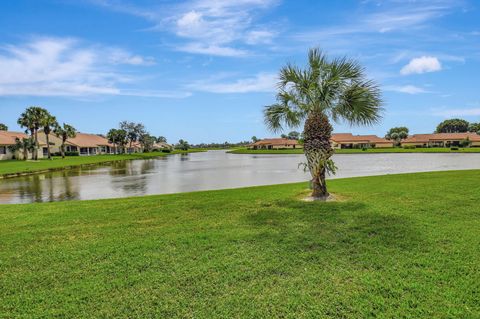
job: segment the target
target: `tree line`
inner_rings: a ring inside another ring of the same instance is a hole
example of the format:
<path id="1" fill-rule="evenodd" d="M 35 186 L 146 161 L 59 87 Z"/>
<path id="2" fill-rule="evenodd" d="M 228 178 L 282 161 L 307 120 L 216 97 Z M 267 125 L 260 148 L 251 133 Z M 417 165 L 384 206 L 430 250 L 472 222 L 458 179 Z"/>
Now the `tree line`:
<path id="1" fill-rule="evenodd" d="M 27 138 L 16 138 L 14 145 L 9 146 L 10 151 L 14 153 L 22 150 L 25 161 L 31 152 L 33 160 L 38 160 L 39 140 L 38 135 L 41 130 L 45 135 L 47 152 L 47 158 L 52 159 L 50 139 L 52 134 L 61 140 L 60 152 L 63 159 L 66 155 L 66 143 L 68 139 L 76 137 L 77 131 L 72 125 L 64 123 L 60 124 L 55 117 L 49 111 L 42 107 L 38 106 L 30 106 L 18 118 L 17 123 L 20 127 L 25 129 L 25 133 L 29 135 Z M 142 123 L 137 123 L 126 121 L 119 122 L 119 127 L 109 130 L 106 136 L 98 135 L 108 139 L 109 142 L 115 146 L 115 153 L 126 153 L 126 147 L 132 147 L 134 143 L 138 142 L 141 146 L 144 152 L 151 152 L 155 143 L 167 143 L 167 139 L 163 136 L 154 137 L 147 131 Z M 188 150 L 190 146 L 187 141 L 181 140 L 177 144 L 178 148 L 184 150 Z M 0 130 L 8 131 L 8 126 L 4 124 L 0 123 Z"/>

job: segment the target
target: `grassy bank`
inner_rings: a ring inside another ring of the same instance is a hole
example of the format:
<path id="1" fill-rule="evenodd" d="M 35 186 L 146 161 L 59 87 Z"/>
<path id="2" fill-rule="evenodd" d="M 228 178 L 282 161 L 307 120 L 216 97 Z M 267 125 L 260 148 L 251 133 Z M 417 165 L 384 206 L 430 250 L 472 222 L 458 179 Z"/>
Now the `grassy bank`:
<path id="1" fill-rule="evenodd" d="M 187 151 L 175 150 L 170 153 L 155 152 L 149 153 L 122 154 L 112 155 L 80 156 L 68 157 L 64 159 L 60 157 L 56 157 L 52 160 L 44 159 L 37 161 L 28 161 L 12 160 L 0 161 L 0 177 L 11 174 L 35 173 L 41 171 L 58 169 L 88 165 L 104 163 L 116 161 L 151 158 L 165 156 L 172 154 L 186 153 L 204 151 L 200 149 L 192 149 Z"/>
<path id="2" fill-rule="evenodd" d="M 458 171 L 357 178 L 329 181 L 330 190 L 344 198 L 342 202 L 308 203 L 297 200 L 305 191 L 306 183 L 240 189 L 112 200 L 0 206 L 0 314 L 7 318 L 23 317 L 184 318 L 372 318 L 476 318 L 480 316 L 479 292 L 480 288 L 480 256 L 479 171 Z"/>
<path id="3" fill-rule="evenodd" d="M 452 150 L 449 148 L 417 148 L 413 149 L 395 148 L 373 148 L 364 150 L 360 149 L 341 149 L 335 150 L 335 154 L 359 154 L 382 153 L 480 153 L 480 147 L 474 148 L 460 148 L 457 150 Z M 303 149 L 294 149 L 272 150 L 252 150 L 244 148 L 243 148 L 233 150 L 228 153 L 238 154 L 303 154 Z"/>

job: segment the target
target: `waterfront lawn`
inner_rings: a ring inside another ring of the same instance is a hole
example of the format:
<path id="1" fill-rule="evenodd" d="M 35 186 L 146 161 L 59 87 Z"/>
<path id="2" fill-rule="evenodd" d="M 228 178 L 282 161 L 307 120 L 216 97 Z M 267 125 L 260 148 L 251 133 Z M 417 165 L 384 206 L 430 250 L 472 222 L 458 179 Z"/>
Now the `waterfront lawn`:
<path id="1" fill-rule="evenodd" d="M 449 148 L 416 148 L 412 149 L 396 148 L 372 148 L 364 150 L 360 149 L 336 149 L 335 152 L 337 154 L 358 154 L 381 153 L 480 153 L 480 147 L 474 147 L 470 148 L 460 148 L 457 150 L 452 150 Z M 253 150 L 245 148 L 240 148 L 229 151 L 229 153 L 238 154 L 303 154 L 303 149 L 299 149 L 261 150 Z"/>
<path id="2" fill-rule="evenodd" d="M 54 157 L 53 160 L 44 159 L 36 161 L 32 161 L 10 160 L 0 161 L 0 176 L 9 174 L 28 173 L 52 169 L 58 169 L 86 165 L 103 163 L 115 161 L 151 158 L 165 156 L 172 154 L 186 153 L 204 151 L 199 149 L 192 149 L 187 151 L 175 150 L 170 153 L 157 152 L 145 153 L 124 154 L 108 155 L 76 156 L 66 157 L 64 160 L 60 157 Z"/>
<path id="3" fill-rule="evenodd" d="M 430 318 L 480 318 L 480 183 L 480 171 L 458 171 L 343 179 L 328 181 L 330 187 L 343 201 L 326 203 L 298 201 L 305 193 L 306 183 L 111 200 L 0 206 L 0 315 L 6 318 L 96 317 L 109 318 Z"/>

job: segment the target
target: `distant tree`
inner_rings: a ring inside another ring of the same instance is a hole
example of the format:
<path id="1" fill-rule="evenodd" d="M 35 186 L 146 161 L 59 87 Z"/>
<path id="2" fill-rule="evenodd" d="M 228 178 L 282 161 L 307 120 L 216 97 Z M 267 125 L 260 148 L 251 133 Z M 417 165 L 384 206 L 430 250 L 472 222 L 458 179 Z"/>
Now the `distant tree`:
<path id="1" fill-rule="evenodd" d="M 15 140 L 15 144 L 9 146 L 9 150 L 13 153 L 15 154 L 17 151 L 22 150 L 23 152 L 23 160 L 27 160 L 28 158 L 28 151 L 33 152 L 35 149 L 35 145 L 34 140 L 30 137 L 28 138 L 21 138 L 23 139 L 16 138 Z"/>
<path id="2" fill-rule="evenodd" d="M 409 130 L 407 127 L 394 127 L 389 130 L 385 136 L 386 139 L 394 141 L 395 146 L 397 146 L 401 144 L 401 140 L 408 138 Z"/>
<path id="3" fill-rule="evenodd" d="M 167 139 L 163 136 L 159 136 L 156 140 L 157 143 L 167 143 Z"/>
<path id="4" fill-rule="evenodd" d="M 45 111 L 45 113 L 41 123 L 46 138 L 47 148 L 47 158 L 51 160 L 52 159 L 51 155 L 50 146 L 50 142 L 49 138 L 51 133 L 58 125 L 58 123 L 55 117 L 51 115 L 48 111 Z"/>
<path id="5" fill-rule="evenodd" d="M 468 128 L 468 132 L 472 132 L 476 133 L 480 132 L 480 122 L 478 123 L 470 123 Z"/>
<path id="6" fill-rule="evenodd" d="M 255 136 L 252 136 L 251 141 L 252 139 L 253 143 L 255 143 L 260 140 Z"/>
<path id="7" fill-rule="evenodd" d="M 180 139 L 178 143 L 177 144 L 176 146 L 175 144 L 175 148 L 186 151 L 187 150 L 191 147 L 190 146 L 188 142 L 182 139 Z"/>
<path id="8" fill-rule="evenodd" d="M 39 150 L 38 133 L 39 129 L 41 128 L 46 116 L 49 114 L 47 110 L 41 107 L 36 106 L 32 106 L 27 108 L 25 112 L 21 114 L 17 122 L 20 126 L 26 128 L 26 131 L 30 132 L 31 135 L 34 140 L 35 144 L 35 148 L 31 157 L 35 160 L 39 159 L 38 158 L 38 148 Z"/>
<path id="9" fill-rule="evenodd" d="M 54 134 L 59 138 L 60 138 L 62 142 L 60 148 L 62 158 L 65 158 L 65 144 L 68 139 L 76 137 L 76 130 L 73 126 L 63 123 L 63 126 L 61 126 L 57 123 L 53 130 Z"/>
<path id="10" fill-rule="evenodd" d="M 127 133 L 125 130 L 121 129 L 111 129 L 107 134 L 107 138 L 109 142 L 113 144 L 115 148 L 115 154 L 119 153 L 118 152 L 118 149 L 121 149 L 124 154 L 125 152 L 125 146 L 127 143 Z"/>
<path id="11" fill-rule="evenodd" d="M 281 134 L 281 136 L 280 134 L 281 138 L 287 139 L 289 137 L 285 134 Z"/>
<path id="12" fill-rule="evenodd" d="M 120 129 L 126 131 L 127 135 L 127 141 L 128 139 L 129 146 L 131 149 L 133 143 L 138 141 L 138 140 L 142 135 L 146 134 L 146 131 L 144 125 L 140 123 L 129 122 L 127 121 L 122 121 L 120 124 Z"/>
<path id="13" fill-rule="evenodd" d="M 8 126 L 4 124 L 0 123 L 0 131 L 8 131 Z"/>
<path id="14" fill-rule="evenodd" d="M 144 133 L 146 134 L 142 134 L 139 138 L 139 141 L 141 144 L 144 150 L 144 152 L 148 152 L 152 151 L 153 147 L 153 146 L 157 140 L 158 139 L 154 137 L 147 133 Z"/>
<path id="15" fill-rule="evenodd" d="M 297 140 L 300 138 L 300 133 L 296 131 L 293 131 L 289 132 L 289 133 L 287 137 L 288 139 Z"/>
<path id="16" fill-rule="evenodd" d="M 465 120 L 461 119 L 450 119 L 442 122 L 438 125 L 435 132 L 438 133 L 460 133 L 467 132 L 469 128 L 469 122 Z"/>

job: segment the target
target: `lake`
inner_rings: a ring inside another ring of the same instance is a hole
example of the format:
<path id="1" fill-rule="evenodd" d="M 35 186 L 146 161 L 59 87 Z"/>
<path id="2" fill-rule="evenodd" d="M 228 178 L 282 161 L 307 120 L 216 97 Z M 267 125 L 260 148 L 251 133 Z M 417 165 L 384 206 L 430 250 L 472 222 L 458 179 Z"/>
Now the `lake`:
<path id="1" fill-rule="evenodd" d="M 268 155 L 230 154 L 223 151 L 208 151 L 208 152 L 172 155 L 155 159 L 126 161 L 85 168 L 79 168 L 0 180 L 0 203 L 22 203 L 128 197 L 155 194 L 162 194 L 253 186 L 307 181 L 310 175 L 297 166 L 304 161 L 303 155 Z M 480 154 L 428 154 L 412 153 L 410 154 L 337 154 L 333 158 L 338 168 L 337 175 L 328 178 L 336 178 L 416 172 L 466 169 L 480 169 Z"/>

